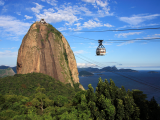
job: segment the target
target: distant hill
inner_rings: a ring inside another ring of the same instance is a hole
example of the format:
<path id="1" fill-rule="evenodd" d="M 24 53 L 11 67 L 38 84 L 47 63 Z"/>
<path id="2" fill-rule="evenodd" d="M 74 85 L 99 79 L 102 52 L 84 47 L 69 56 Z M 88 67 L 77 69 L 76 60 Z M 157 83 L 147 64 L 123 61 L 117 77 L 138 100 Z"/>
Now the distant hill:
<path id="1" fill-rule="evenodd" d="M 79 72 L 84 71 L 96 73 L 111 72 L 109 71 L 114 72 L 138 72 L 138 71 L 130 69 L 117 69 L 114 65 L 113 67 L 107 66 L 109 67 L 105 67 L 101 69 L 88 67 L 89 68 L 78 68 L 78 70 Z"/>
<path id="2" fill-rule="evenodd" d="M 7 76 L 11 76 L 15 75 L 15 72 L 11 69 L 13 68 L 9 68 L 5 69 L 0 69 L 0 77 L 2 78 Z"/>
<path id="3" fill-rule="evenodd" d="M 117 71 L 122 72 L 138 72 L 138 71 L 130 69 L 120 69 Z"/>
<path id="4" fill-rule="evenodd" d="M 109 71 L 116 72 L 138 72 L 138 71 L 130 69 L 117 69 L 114 65 L 113 67 L 107 66 L 109 67 L 105 67 L 101 69 L 89 67 L 87 68 L 77 68 L 78 70 L 78 72 L 84 71 L 96 73 L 100 73 Z M 0 69 L 3 69 L 12 68 L 15 73 L 17 73 L 16 69 L 16 65 L 15 67 L 6 66 L 2 65 L 1 67 L 0 65 Z"/>
<path id="5" fill-rule="evenodd" d="M 96 68 L 89 67 L 87 68 L 77 68 L 78 70 L 78 72 L 84 71 L 93 72 L 100 72 L 100 69 Z"/>
<path id="6" fill-rule="evenodd" d="M 7 66 L 3 65 L 1 65 L 0 68 L 1 69 L 13 68 L 11 69 L 16 73 L 17 73 L 16 68 L 16 66 L 14 67 Z"/>
<path id="7" fill-rule="evenodd" d="M 79 71 L 79 76 L 93 76 L 95 74 L 85 71 L 81 71 L 80 73 Z"/>

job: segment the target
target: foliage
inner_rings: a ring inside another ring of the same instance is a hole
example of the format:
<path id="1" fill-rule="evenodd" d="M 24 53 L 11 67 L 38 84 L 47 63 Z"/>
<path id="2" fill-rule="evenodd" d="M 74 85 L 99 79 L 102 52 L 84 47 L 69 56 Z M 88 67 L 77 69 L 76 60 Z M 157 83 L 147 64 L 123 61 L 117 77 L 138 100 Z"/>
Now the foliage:
<path id="1" fill-rule="evenodd" d="M 59 38 L 61 34 L 56 28 L 55 28 L 50 24 L 49 23 L 47 27 L 48 29 L 46 40 L 47 39 L 48 41 L 48 36 L 50 32 L 51 32 L 58 36 Z"/>
<path id="2" fill-rule="evenodd" d="M 148 120 L 146 119 L 151 120 L 160 120 L 160 106 L 159 106 L 153 96 L 150 101 L 146 100 L 147 96 L 146 94 L 143 94 L 143 92 L 139 90 L 132 90 L 134 100 L 137 105 L 140 109 L 140 119 L 143 120 Z"/>
<path id="3" fill-rule="evenodd" d="M 56 34 L 58 36 L 62 35 L 61 34 L 59 31 L 50 24 L 47 25 L 49 26 L 47 26 L 49 30 L 47 31 L 49 31 Z"/>
<path id="4" fill-rule="evenodd" d="M 66 61 L 68 65 L 68 59 L 66 51 L 66 49 L 64 53 L 63 53 Z"/>
<path id="5" fill-rule="evenodd" d="M 160 108 L 153 97 L 150 101 L 145 100 L 146 96 L 143 92 L 138 90 L 126 91 L 124 87 L 120 88 L 116 87 L 112 79 L 111 78 L 109 83 L 106 78 L 104 83 L 100 77 L 96 88 L 96 92 L 94 94 L 94 90 L 91 84 L 88 85 L 88 90 L 83 91 L 78 89 L 79 84 L 74 84 L 76 89 L 73 89 L 70 84 L 66 85 L 46 75 L 39 73 L 31 73 L 27 74 L 21 75 L 16 75 L 12 77 L 0 78 L 0 88 L 2 94 L 0 94 L 0 120 L 107 120 L 148 120 L 160 120 Z M 13 92 L 8 93 L 11 89 Z"/>
<path id="6" fill-rule="evenodd" d="M 40 27 L 37 23 L 36 25 L 38 34 L 40 31 Z"/>

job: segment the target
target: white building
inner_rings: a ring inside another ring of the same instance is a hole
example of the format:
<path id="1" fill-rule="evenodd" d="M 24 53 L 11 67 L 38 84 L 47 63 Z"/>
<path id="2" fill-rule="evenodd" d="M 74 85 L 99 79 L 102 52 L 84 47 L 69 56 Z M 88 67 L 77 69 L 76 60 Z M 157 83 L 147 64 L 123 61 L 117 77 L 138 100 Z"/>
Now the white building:
<path id="1" fill-rule="evenodd" d="M 43 24 L 47 23 L 46 22 L 44 19 L 42 19 L 39 21 Z"/>

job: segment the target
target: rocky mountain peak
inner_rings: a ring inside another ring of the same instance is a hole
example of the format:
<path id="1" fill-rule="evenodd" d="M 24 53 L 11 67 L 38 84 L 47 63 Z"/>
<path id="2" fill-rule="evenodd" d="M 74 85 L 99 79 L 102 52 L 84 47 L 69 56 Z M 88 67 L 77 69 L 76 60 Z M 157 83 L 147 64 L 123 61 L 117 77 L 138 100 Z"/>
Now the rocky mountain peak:
<path id="1" fill-rule="evenodd" d="M 56 29 L 51 25 L 47 23 L 43 24 L 42 22 L 36 22 L 31 25 L 31 26 L 29 30 L 23 39 L 20 47 L 18 52 L 17 65 L 17 74 L 25 74 L 34 72 L 43 73 L 53 77 L 54 78 L 64 83 L 71 83 L 72 88 L 73 86 L 73 82 L 75 83 L 79 83 L 79 80 L 77 66 L 74 54 L 64 36 Z M 80 88 L 84 89 L 82 85 L 81 84 Z"/>

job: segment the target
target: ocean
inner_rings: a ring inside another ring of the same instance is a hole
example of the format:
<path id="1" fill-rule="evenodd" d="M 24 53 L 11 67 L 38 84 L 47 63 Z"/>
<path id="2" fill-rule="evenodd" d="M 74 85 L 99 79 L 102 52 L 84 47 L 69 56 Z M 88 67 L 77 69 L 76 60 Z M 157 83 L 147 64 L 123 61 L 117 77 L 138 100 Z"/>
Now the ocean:
<path id="1" fill-rule="evenodd" d="M 155 99 L 160 106 L 160 70 L 153 70 L 159 73 L 147 73 L 150 71 L 154 71 L 152 70 L 136 70 L 139 72 L 117 72 L 117 74 L 110 72 L 98 73 L 94 73 L 94 75 L 93 76 L 85 77 L 80 77 L 79 75 L 79 80 L 80 82 L 87 91 L 88 87 L 88 84 L 91 84 L 95 91 L 98 82 L 98 78 L 101 77 L 103 81 L 104 81 L 106 78 L 109 82 L 111 78 L 112 79 L 117 87 L 121 88 L 121 86 L 124 86 L 126 90 L 138 89 L 142 91 L 143 91 L 144 94 L 147 94 L 147 98 L 146 99 L 150 101 L 153 96 L 155 97 Z M 102 75 L 97 75 L 99 74 L 104 74 Z M 132 78 L 134 80 L 131 80 Z M 122 77 L 125 76 L 127 77 Z M 129 79 L 130 77 L 131 79 Z"/>

